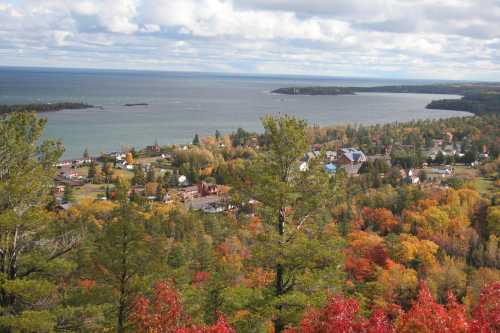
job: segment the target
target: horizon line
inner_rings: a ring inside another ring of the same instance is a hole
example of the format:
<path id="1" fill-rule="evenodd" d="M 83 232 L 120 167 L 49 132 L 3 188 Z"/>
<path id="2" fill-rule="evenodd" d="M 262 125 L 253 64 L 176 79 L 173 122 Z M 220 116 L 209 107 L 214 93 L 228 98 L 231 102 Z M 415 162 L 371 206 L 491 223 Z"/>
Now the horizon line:
<path id="1" fill-rule="evenodd" d="M 314 74 L 296 74 L 274 73 L 237 72 L 204 71 L 188 70 L 176 70 L 158 69 L 116 68 L 82 67 L 66 67 L 42 66 L 4 65 L 0 65 L 0 69 L 15 70 L 30 70 L 28 69 L 36 70 L 83 71 L 134 72 L 170 73 L 187 74 L 206 74 L 226 76 L 266 77 L 308 79 L 317 79 L 321 80 L 336 79 L 372 80 L 394 80 L 411 81 L 446 82 L 469 83 L 500 83 L 500 81 L 486 80 L 459 80 L 420 78 L 383 77 L 357 76 L 338 76 Z"/>

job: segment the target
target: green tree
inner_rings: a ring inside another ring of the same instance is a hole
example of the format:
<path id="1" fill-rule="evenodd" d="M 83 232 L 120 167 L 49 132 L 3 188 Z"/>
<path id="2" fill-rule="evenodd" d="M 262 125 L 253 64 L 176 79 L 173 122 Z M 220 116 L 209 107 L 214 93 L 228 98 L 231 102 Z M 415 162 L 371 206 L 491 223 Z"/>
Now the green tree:
<path id="1" fill-rule="evenodd" d="M 141 164 L 137 164 L 134 168 L 134 175 L 132 179 L 132 184 L 135 185 L 144 185 L 146 182 L 146 176 L 145 176 L 143 167 Z"/>
<path id="2" fill-rule="evenodd" d="M 114 210 L 109 220 L 105 224 L 90 247 L 92 261 L 95 266 L 94 275 L 98 287 L 108 298 L 108 302 L 112 305 L 111 314 L 116 322 L 115 326 L 118 333 L 125 332 L 128 326 L 128 316 L 137 294 L 141 290 L 142 280 L 154 259 L 150 250 L 154 248 L 147 239 L 143 220 L 140 215 L 140 209 L 126 200 L 127 187 L 121 182 L 117 187 L 118 199 L 120 203 L 120 207 Z"/>
<path id="3" fill-rule="evenodd" d="M 88 148 L 85 148 L 84 152 L 83 153 L 83 159 L 89 159 L 90 157 L 89 151 Z"/>
<path id="4" fill-rule="evenodd" d="M 496 205 L 498 206 L 490 206 L 487 211 L 487 228 L 490 235 L 493 235 L 500 236 L 500 206 Z"/>
<path id="5" fill-rule="evenodd" d="M 154 168 L 151 166 L 150 166 L 147 171 L 146 178 L 146 182 L 155 182 L 156 178 Z"/>
<path id="6" fill-rule="evenodd" d="M 65 186 L 65 188 L 63 196 L 63 201 L 69 203 L 74 201 L 75 199 L 74 195 L 74 191 L 72 187 L 70 186 Z"/>
<path id="7" fill-rule="evenodd" d="M 102 173 L 105 177 L 105 182 L 107 183 L 111 183 L 113 174 L 113 164 L 108 162 L 109 163 L 104 163 L 102 166 Z"/>
<path id="8" fill-rule="evenodd" d="M 64 150 L 59 143 L 51 141 L 39 141 L 47 119 L 38 118 L 35 114 L 22 111 L 0 119 L 0 332 L 42 332 L 54 330 L 57 318 L 56 311 L 58 295 L 57 281 L 71 269 L 71 265 L 66 255 L 79 244 L 79 233 L 70 226 L 51 220 L 44 207 L 50 199 L 50 191 L 56 171 L 54 165 Z"/>
<path id="9" fill-rule="evenodd" d="M 218 142 L 222 137 L 222 136 L 219 130 L 216 130 L 215 133 L 215 137 Z"/>
<path id="10" fill-rule="evenodd" d="M 95 161 L 91 161 L 90 165 L 89 166 L 87 178 L 92 182 L 94 182 L 97 174 L 97 167 Z"/>
<path id="11" fill-rule="evenodd" d="M 200 140 L 198 134 L 195 134 L 194 138 L 192 142 L 193 145 L 199 146 L 200 144 Z"/>
<path id="12" fill-rule="evenodd" d="M 309 238 L 304 231 L 314 229 L 321 234 L 317 229 L 323 212 L 329 202 L 327 198 L 330 191 L 328 177 L 319 164 L 310 163 L 308 172 L 299 171 L 300 159 L 309 148 L 306 132 L 307 122 L 288 116 L 281 117 L 267 117 L 263 119 L 263 126 L 265 130 L 264 139 L 268 144 L 267 149 L 253 161 L 247 172 L 248 179 L 236 185 L 242 197 L 255 199 L 263 205 L 259 213 L 263 219 L 266 230 L 260 239 L 261 243 L 255 246 L 255 258 L 267 269 L 274 271 L 275 280 L 270 301 L 274 309 L 274 326 L 276 332 L 281 332 L 296 314 L 297 308 L 301 307 L 299 299 L 306 296 L 302 293 L 298 293 L 302 274 L 305 270 L 312 271 L 318 269 L 319 257 L 323 259 L 321 266 L 326 262 L 335 262 L 330 253 L 323 258 L 322 243 L 317 239 Z M 311 254 L 313 243 L 317 250 L 316 255 Z"/>

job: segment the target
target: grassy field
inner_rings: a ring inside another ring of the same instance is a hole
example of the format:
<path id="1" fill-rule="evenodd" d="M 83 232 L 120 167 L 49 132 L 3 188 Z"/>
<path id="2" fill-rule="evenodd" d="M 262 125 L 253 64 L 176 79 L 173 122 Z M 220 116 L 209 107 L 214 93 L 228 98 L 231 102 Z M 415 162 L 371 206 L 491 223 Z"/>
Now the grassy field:
<path id="1" fill-rule="evenodd" d="M 458 177 L 471 180 L 473 184 L 477 191 L 481 193 L 487 193 L 493 191 L 494 187 L 494 182 L 491 180 L 480 175 L 479 170 L 465 166 L 460 165 L 458 166 L 454 166 L 455 172 L 455 176 Z"/>
<path id="2" fill-rule="evenodd" d="M 77 201 L 85 198 L 96 199 L 99 194 L 105 195 L 105 185 L 101 184 L 86 184 L 78 188 L 75 188 L 75 190 L 74 194 Z"/>

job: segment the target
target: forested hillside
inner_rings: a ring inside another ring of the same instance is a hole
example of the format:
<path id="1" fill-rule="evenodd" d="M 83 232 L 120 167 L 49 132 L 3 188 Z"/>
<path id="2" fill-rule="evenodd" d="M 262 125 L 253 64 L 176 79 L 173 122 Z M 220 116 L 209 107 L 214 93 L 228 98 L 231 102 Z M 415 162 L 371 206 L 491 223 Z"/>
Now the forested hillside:
<path id="1" fill-rule="evenodd" d="M 168 203 L 145 199 L 133 191 L 133 184 L 155 181 L 154 173 L 145 176 L 139 168 L 130 180 L 112 172 L 110 163 L 104 162 L 102 175 L 93 170 L 92 179 L 100 178 L 114 189 L 108 200 L 78 199 L 67 210 L 55 207 L 53 195 L 55 165 L 62 153 L 62 144 L 51 141 L 39 142 L 46 121 L 26 111 L 0 118 L 0 332 L 286 332 L 290 333 L 333 332 L 500 332 L 500 179 L 499 138 L 500 119 L 497 115 L 369 126 L 340 126 L 328 128 L 309 128 L 306 122 L 289 116 L 263 118 L 264 133 L 259 135 L 240 130 L 230 136 L 194 140 L 190 148 L 173 150 L 172 163 L 195 181 L 212 179 L 228 187 L 231 210 L 215 215 L 192 210 L 173 197 Z M 471 167 L 466 155 L 474 162 L 484 155 L 476 171 L 493 187 L 479 188 L 476 178 L 455 182 L 408 184 L 399 171 L 435 162 L 421 155 L 421 148 L 432 147 L 437 139 L 462 150 L 464 169 Z M 319 157 L 338 147 L 358 147 L 368 154 L 388 154 L 393 165 L 369 161 L 354 177 L 342 172 L 329 174 L 320 158 L 312 159 L 302 168 L 304 157 L 316 143 L 322 145 Z M 164 180 L 164 188 L 174 186 Z M 126 158 L 132 162 L 132 152 Z"/>

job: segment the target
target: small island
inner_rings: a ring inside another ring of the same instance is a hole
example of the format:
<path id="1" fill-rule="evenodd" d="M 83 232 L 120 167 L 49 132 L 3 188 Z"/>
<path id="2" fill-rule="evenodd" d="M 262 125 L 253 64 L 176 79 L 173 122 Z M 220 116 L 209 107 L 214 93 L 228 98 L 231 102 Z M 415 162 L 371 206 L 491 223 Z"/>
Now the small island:
<path id="1" fill-rule="evenodd" d="M 89 104 L 78 102 L 60 102 L 56 103 L 37 103 L 27 104 L 5 105 L 0 105 L 0 115 L 16 112 L 35 112 L 39 113 L 46 112 L 51 112 L 65 110 L 94 108 L 94 106 Z"/>
<path id="2" fill-rule="evenodd" d="M 312 96 L 323 95 L 353 95 L 357 93 L 411 93 L 461 95 L 461 98 L 434 100 L 425 107 L 428 109 L 438 109 L 470 112 L 475 114 L 490 113 L 500 113 L 500 83 L 463 83 L 459 84 L 444 84 L 410 85 L 379 86 L 369 87 L 348 87 L 326 86 L 304 87 L 293 87 L 279 88 L 271 92 L 276 94 L 297 95 L 308 95 Z"/>
<path id="3" fill-rule="evenodd" d="M 146 103 L 128 103 L 126 104 L 123 105 L 127 107 L 140 106 L 147 106 L 150 104 Z"/>

